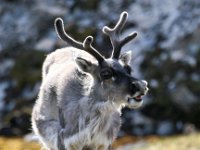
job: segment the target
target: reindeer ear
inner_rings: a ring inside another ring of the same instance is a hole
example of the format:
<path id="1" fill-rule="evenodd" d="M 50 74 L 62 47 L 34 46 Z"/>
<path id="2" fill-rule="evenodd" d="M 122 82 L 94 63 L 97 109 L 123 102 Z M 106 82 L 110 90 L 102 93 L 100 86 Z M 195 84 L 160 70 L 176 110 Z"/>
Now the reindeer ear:
<path id="1" fill-rule="evenodd" d="M 132 51 L 127 51 L 129 52 L 126 52 L 122 54 L 121 53 L 120 59 L 125 65 L 129 65 L 131 61 L 132 55 Z"/>
<path id="2" fill-rule="evenodd" d="M 78 57 L 75 59 L 77 66 L 78 64 L 78 66 L 82 71 L 90 73 L 93 69 L 93 65 L 91 61 L 85 59 L 80 57 Z"/>

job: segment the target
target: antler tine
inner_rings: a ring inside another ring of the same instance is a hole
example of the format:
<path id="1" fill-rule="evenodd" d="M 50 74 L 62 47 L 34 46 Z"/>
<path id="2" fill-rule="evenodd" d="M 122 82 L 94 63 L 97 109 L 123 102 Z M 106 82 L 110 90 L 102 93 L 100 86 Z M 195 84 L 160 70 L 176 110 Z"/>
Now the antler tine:
<path id="1" fill-rule="evenodd" d="M 62 19 L 61 18 L 57 18 L 55 21 L 55 28 L 58 35 L 60 39 L 64 40 L 65 41 L 70 44 L 70 45 L 79 49 L 84 50 L 86 51 L 97 59 L 99 63 L 103 62 L 104 58 L 93 46 L 92 48 L 93 37 L 91 36 L 86 37 L 83 43 L 77 41 L 71 37 L 65 32 L 64 28 L 64 24 Z"/>
<path id="2" fill-rule="evenodd" d="M 83 44 L 84 49 L 98 60 L 99 63 L 102 63 L 104 61 L 104 57 L 91 45 L 93 41 L 93 37 L 91 36 L 87 36 L 84 41 Z"/>
<path id="3" fill-rule="evenodd" d="M 83 45 L 82 43 L 77 41 L 71 37 L 65 32 L 64 28 L 64 24 L 62 19 L 61 18 L 57 18 L 55 21 L 54 25 L 57 33 L 60 39 L 64 40 L 65 41 L 70 44 L 70 45 L 79 49 L 85 50 L 84 49 Z"/>
<path id="4" fill-rule="evenodd" d="M 133 32 L 127 36 L 122 40 L 121 39 L 121 44 L 122 46 L 134 39 L 137 35 L 137 32 Z"/>
<path id="5" fill-rule="evenodd" d="M 130 34 L 126 37 L 124 39 L 120 40 L 119 35 L 125 24 L 128 17 L 128 13 L 126 12 L 122 12 L 124 13 L 121 13 L 120 17 L 117 23 L 114 28 L 110 28 L 106 26 L 103 29 L 103 33 L 109 36 L 113 47 L 112 56 L 110 57 L 117 59 L 118 59 L 121 51 L 122 46 L 129 42 L 137 36 L 137 34 L 138 33 L 134 32 Z"/>
<path id="6" fill-rule="evenodd" d="M 117 34 L 119 34 L 122 29 L 124 26 L 126 22 L 128 15 L 128 13 L 127 12 L 123 12 L 120 16 L 120 18 L 114 28 L 110 28 L 106 26 L 103 28 L 103 32 L 108 35 Z"/>

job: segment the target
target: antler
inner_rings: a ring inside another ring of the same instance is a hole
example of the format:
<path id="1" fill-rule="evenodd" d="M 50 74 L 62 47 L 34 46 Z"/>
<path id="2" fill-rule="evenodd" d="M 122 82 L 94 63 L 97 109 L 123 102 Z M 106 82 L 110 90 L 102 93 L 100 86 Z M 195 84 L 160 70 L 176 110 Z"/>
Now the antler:
<path id="1" fill-rule="evenodd" d="M 63 20 L 60 18 L 56 18 L 54 25 L 57 33 L 60 39 L 63 39 L 61 40 L 65 41 L 72 46 L 77 48 L 80 49 L 84 50 L 83 44 L 82 43 L 77 41 L 71 37 L 65 32 Z"/>
<path id="2" fill-rule="evenodd" d="M 91 45 L 93 41 L 93 37 L 91 36 L 87 36 L 84 41 L 83 43 L 82 43 L 78 41 L 77 41 L 71 37 L 65 32 L 64 27 L 63 20 L 61 18 L 57 18 L 55 21 L 55 28 L 58 35 L 60 39 L 64 40 L 65 41 L 72 46 L 79 49 L 84 50 L 93 56 L 97 59 L 99 63 L 102 63 L 104 59 L 104 57 Z"/>
<path id="3" fill-rule="evenodd" d="M 87 36 L 84 41 L 83 44 L 83 46 L 87 52 L 94 56 L 98 61 L 100 63 L 102 63 L 104 59 L 104 57 L 93 47 L 91 46 L 93 45 L 91 45 L 93 41 L 93 37 L 91 36 Z"/>
<path id="4" fill-rule="evenodd" d="M 130 34 L 126 37 L 124 39 L 120 40 L 119 35 L 125 24 L 128 16 L 128 13 L 127 12 L 123 12 L 122 14 L 121 12 L 120 18 L 114 28 L 110 28 L 106 26 L 103 27 L 103 33 L 109 36 L 110 39 L 112 44 L 113 49 L 112 54 L 112 58 L 118 59 L 121 51 L 122 46 L 123 46 L 127 43 L 129 42 L 137 36 L 137 34 L 138 33 L 134 32 Z"/>

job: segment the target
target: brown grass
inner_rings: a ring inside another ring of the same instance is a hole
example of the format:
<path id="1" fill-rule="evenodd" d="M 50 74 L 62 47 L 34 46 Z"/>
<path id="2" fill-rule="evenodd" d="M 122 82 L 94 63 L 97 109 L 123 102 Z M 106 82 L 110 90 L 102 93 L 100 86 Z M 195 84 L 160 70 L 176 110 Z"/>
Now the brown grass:
<path id="1" fill-rule="evenodd" d="M 130 136 L 123 137 L 119 139 L 116 140 L 116 142 L 114 142 L 113 147 L 115 148 L 128 144 L 132 143 L 132 144 L 142 141 L 145 143 L 138 147 L 130 148 L 130 150 L 200 150 L 200 133 L 194 133 L 196 134 L 185 135 L 181 135 L 168 137 L 164 137 L 150 136 L 143 138 L 134 137 Z M 0 137 L 0 150 L 40 150 L 41 148 L 41 146 L 36 142 L 29 142 L 25 141 L 21 138 L 12 138 Z"/>
<path id="2" fill-rule="evenodd" d="M 200 133 L 194 133 L 196 134 L 184 135 L 180 135 L 168 137 L 160 137 L 150 136 L 146 138 L 143 139 L 139 139 L 139 137 L 137 142 L 140 142 L 144 143 L 139 146 L 131 149 L 130 147 L 130 150 L 200 150 Z M 117 144 L 119 147 L 118 143 L 120 143 L 121 141 L 129 141 L 126 143 L 135 143 L 134 137 L 132 141 L 130 138 L 130 136 L 127 140 L 124 136 L 125 139 L 120 139 L 117 142 Z"/>
<path id="3" fill-rule="evenodd" d="M 35 142 L 27 142 L 25 141 L 21 138 L 10 138 L 0 137 L 0 150 L 40 150 L 41 148 L 39 144 Z"/>

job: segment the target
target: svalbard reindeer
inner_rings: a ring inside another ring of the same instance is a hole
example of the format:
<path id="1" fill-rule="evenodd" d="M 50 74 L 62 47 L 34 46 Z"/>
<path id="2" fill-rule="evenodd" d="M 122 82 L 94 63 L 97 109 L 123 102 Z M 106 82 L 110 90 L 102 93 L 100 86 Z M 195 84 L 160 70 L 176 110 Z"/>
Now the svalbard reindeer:
<path id="1" fill-rule="evenodd" d="M 47 149 L 56 150 L 108 150 L 116 136 L 120 128 L 121 122 L 120 116 L 122 107 L 127 106 L 131 108 L 137 108 L 141 106 L 143 101 L 142 96 L 148 92 L 147 81 L 137 79 L 131 75 L 131 69 L 130 65 L 131 53 L 129 52 L 120 55 L 121 48 L 127 43 L 136 37 L 137 34 L 134 32 L 121 40 L 119 37 L 120 32 L 124 26 L 127 19 L 128 14 L 127 12 L 123 12 L 114 28 L 110 28 L 106 26 L 103 29 L 103 33 L 110 37 L 113 48 L 111 58 L 105 58 L 92 46 L 93 38 L 92 36 L 86 37 L 83 43 L 76 41 L 66 33 L 65 33 L 62 19 L 58 18 L 55 21 L 55 26 L 58 36 L 72 46 L 57 50 L 48 55 L 43 65 L 43 77 L 38 98 L 32 112 L 32 125 L 34 133 L 38 136 L 41 142 Z"/>

